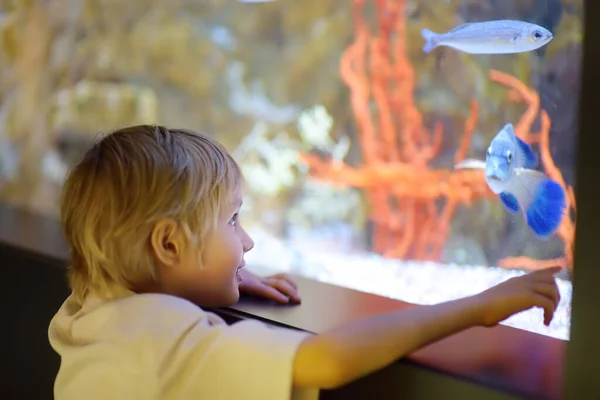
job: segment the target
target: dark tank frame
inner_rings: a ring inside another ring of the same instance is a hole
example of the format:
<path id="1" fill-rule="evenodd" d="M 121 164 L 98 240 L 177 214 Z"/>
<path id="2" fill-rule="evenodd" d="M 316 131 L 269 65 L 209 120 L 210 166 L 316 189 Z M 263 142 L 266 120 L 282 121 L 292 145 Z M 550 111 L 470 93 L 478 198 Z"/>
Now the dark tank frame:
<path id="1" fill-rule="evenodd" d="M 337 390 L 321 392 L 322 399 L 474 399 L 478 400 L 519 398 L 584 400 L 600 398 L 600 379 L 596 376 L 600 368 L 600 264 L 596 258 L 600 245 L 596 235 L 600 225 L 600 187 L 598 183 L 600 142 L 596 118 L 600 85 L 600 45 L 600 28 L 595 27 L 595 21 L 600 21 L 600 1 L 586 1 L 580 103 L 576 188 L 578 215 L 576 234 L 573 303 L 570 341 L 567 342 L 504 326 L 487 329 L 472 329 L 435 343 L 383 370 Z M 0 262 L 2 267 L 1 310 L 4 319 L 0 337 L 5 346 L 2 353 L 3 369 L 0 381 L 0 397 L 7 399 L 53 399 L 52 387 L 59 365 L 59 359 L 49 346 L 47 336 L 48 322 L 68 294 L 65 277 L 65 268 L 68 256 L 57 221 L 0 203 Z M 335 325 L 369 314 L 397 308 L 412 307 L 406 303 L 298 277 L 304 301 L 300 307 L 284 307 L 246 298 L 234 307 L 216 310 L 230 322 L 246 318 L 260 319 L 269 323 L 318 333 Z"/>

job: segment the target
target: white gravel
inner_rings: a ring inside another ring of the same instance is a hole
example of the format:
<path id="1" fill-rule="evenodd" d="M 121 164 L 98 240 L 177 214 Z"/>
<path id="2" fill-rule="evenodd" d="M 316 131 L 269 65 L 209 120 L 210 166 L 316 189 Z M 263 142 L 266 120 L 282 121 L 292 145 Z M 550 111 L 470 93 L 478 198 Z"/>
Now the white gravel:
<path id="1" fill-rule="evenodd" d="M 285 242 L 261 230 L 249 230 L 255 242 L 255 248 L 245 256 L 249 269 L 262 274 L 278 272 L 291 272 L 323 282 L 345 287 L 417 304 L 433 304 L 475 294 L 512 277 L 524 274 L 524 271 L 506 270 L 496 267 L 456 265 L 386 259 L 375 254 L 348 251 L 347 249 L 336 248 L 329 243 L 318 238 Z M 568 280 L 557 279 L 561 297 L 561 301 L 552 322 L 548 327 L 543 324 L 543 313 L 541 309 L 533 309 L 517 314 L 502 323 L 506 325 L 565 340 L 569 339 L 572 285 Z"/>

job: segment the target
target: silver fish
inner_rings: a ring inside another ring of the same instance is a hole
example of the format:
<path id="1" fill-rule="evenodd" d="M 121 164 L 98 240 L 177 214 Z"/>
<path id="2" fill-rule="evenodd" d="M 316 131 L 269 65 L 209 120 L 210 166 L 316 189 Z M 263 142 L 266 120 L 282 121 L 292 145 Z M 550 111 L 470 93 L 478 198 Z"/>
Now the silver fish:
<path id="1" fill-rule="evenodd" d="M 513 20 L 499 20 L 495 21 L 468 23 L 461 25 L 446 33 L 436 33 L 424 27 L 421 33 L 426 42 L 423 48 L 424 53 L 429 53 L 438 46 L 446 46 L 470 54 L 505 54 L 525 52 L 534 50 L 543 46 L 552 40 L 553 36 L 550 31 L 538 25 L 526 22 Z"/>

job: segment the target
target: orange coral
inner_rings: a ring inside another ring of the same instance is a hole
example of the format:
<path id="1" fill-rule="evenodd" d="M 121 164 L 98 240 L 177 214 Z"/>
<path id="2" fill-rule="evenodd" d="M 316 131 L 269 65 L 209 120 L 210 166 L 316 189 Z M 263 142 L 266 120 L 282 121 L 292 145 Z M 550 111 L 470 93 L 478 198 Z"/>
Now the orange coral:
<path id="1" fill-rule="evenodd" d="M 414 71 L 406 56 L 404 2 L 376 0 L 380 28 L 374 37 L 361 16 L 364 0 L 355 0 L 354 5 L 355 42 L 343 53 L 340 69 L 342 78 L 351 90 L 351 102 L 357 125 L 364 164 L 357 168 L 335 162 L 326 162 L 313 155 L 303 154 L 304 160 L 310 165 L 313 176 L 336 184 L 356 187 L 364 190 L 368 198 L 373 226 L 373 246 L 375 251 L 394 258 L 433 259 L 439 258 L 449 232 L 449 223 L 458 204 L 469 204 L 476 199 L 492 196 L 481 174 L 474 171 L 431 170 L 428 164 L 438 153 L 442 140 L 442 126 L 438 123 L 431 133 L 423 124 L 423 118 L 413 101 Z M 465 135 L 456 157 L 462 158 L 467 151 L 478 114 L 478 104 L 472 100 L 470 115 L 465 125 Z M 437 198 L 445 198 L 442 208 L 436 205 Z M 376 106 L 376 113 L 369 112 L 373 102 Z"/>
<path id="2" fill-rule="evenodd" d="M 363 155 L 363 165 L 354 168 L 338 161 L 325 161 L 314 155 L 302 154 L 302 158 L 309 166 L 313 177 L 339 185 L 360 188 L 365 192 L 370 206 L 370 218 L 373 224 L 373 250 L 388 257 L 427 260 L 439 259 L 449 232 L 450 222 L 458 204 L 470 205 L 474 200 L 496 197 L 488 188 L 481 170 L 434 170 L 428 164 L 438 154 L 442 139 L 443 127 L 438 123 L 431 133 L 424 125 L 422 116 L 414 102 L 414 71 L 406 56 L 404 1 L 375 0 L 379 24 L 377 32 L 373 35 L 362 17 L 365 0 L 354 0 L 353 14 L 355 29 L 355 40 L 342 55 L 340 68 L 342 78 L 351 90 L 351 104 L 357 125 L 360 145 Z M 496 71 L 490 71 L 491 79 L 513 87 L 531 105 L 516 128 L 523 138 L 535 118 L 540 104 L 536 94 L 514 78 Z M 478 116 L 478 104 L 473 100 L 460 145 L 455 155 L 455 162 L 461 161 L 466 155 Z M 547 135 L 539 134 L 543 161 L 549 175 L 564 185 L 560 172 L 554 166 L 548 150 Z M 563 239 L 571 237 L 572 228 L 565 219 L 559 233 Z M 515 259 L 505 259 L 502 266 L 509 268 L 514 265 Z M 549 126 L 549 117 L 542 112 L 542 127 Z M 534 267 L 534 263 L 517 259 L 521 266 Z"/>

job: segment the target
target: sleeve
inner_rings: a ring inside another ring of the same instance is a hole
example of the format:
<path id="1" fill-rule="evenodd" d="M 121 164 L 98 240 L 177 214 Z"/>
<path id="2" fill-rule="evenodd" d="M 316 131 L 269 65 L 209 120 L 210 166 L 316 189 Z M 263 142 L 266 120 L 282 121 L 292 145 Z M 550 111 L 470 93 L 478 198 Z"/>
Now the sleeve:
<path id="1" fill-rule="evenodd" d="M 230 399 L 263 400 L 318 399 L 318 390 L 292 390 L 293 361 L 299 345 L 310 333 L 269 326 L 258 321 L 246 320 L 231 325 L 212 326 L 209 334 L 204 330 L 196 332 L 200 336 L 194 337 L 195 329 L 188 330 L 184 338 L 177 341 L 178 345 L 173 350 L 181 355 L 172 359 L 178 359 L 177 365 L 171 365 L 170 376 L 177 376 L 176 383 L 172 378 L 166 393 L 175 389 L 177 395 L 172 397 L 220 400 Z"/>

